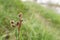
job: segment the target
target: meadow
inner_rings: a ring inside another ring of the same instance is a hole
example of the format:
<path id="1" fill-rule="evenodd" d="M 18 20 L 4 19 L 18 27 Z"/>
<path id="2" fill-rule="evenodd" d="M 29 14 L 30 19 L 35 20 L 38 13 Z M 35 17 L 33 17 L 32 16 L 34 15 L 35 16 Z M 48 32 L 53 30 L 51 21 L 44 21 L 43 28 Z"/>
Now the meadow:
<path id="1" fill-rule="evenodd" d="M 15 34 L 16 25 L 15 27 L 11 27 L 10 21 L 13 20 L 14 20 L 16 24 L 17 21 L 19 21 L 19 19 L 18 15 L 21 11 L 22 13 L 23 19 L 22 17 L 23 20 L 22 25 L 20 29 L 20 38 L 18 39 L 23 40 L 60 40 L 60 18 L 59 20 L 60 16 L 59 14 L 58 14 L 54 11 L 48 8 L 46 8 L 42 6 L 41 5 L 34 2 L 22 2 L 18 0 L 0 0 L 0 40 L 6 40 L 5 36 L 6 38 L 6 36 L 4 35 L 9 34 L 9 39 L 7 40 L 15 40 L 16 39 Z"/>

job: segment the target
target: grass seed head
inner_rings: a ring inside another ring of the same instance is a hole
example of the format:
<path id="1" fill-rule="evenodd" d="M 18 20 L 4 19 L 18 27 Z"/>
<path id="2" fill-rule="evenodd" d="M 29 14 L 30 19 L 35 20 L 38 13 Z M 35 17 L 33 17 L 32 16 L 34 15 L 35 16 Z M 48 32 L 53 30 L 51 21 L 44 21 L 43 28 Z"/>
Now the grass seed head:
<path id="1" fill-rule="evenodd" d="M 19 15 L 19 17 L 22 17 L 22 12 L 20 12 Z"/>
<path id="2" fill-rule="evenodd" d="M 11 20 L 10 23 L 13 24 L 14 24 L 14 20 Z"/>

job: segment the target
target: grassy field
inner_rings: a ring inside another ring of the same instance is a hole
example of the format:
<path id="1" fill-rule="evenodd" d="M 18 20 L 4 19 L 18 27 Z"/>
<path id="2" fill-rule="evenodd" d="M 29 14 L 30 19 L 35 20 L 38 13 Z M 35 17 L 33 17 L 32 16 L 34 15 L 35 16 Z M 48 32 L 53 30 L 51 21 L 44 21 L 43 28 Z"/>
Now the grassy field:
<path id="1" fill-rule="evenodd" d="M 20 31 L 20 40 L 60 40 L 60 31 L 59 33 L 60 29 L 59 31 L 60 27 L 60 18 L 59 20 L 60 15 L 57 14 L 57 13 L 50 9 L 42 7 L 40 4 L 29 2 L 25 2 L 21 3 L 20 1 L 16 0 L 9 0 L 11 1 L 7 0 L 6 1 L 4 0 L 0 0 L 0 38 L 1 40 L 5 40 L 4 37 L 6 34 L 6 32 L 9 32 L 11 34 L 9 39 L 7 40 L 15 40 L 15 34 L 14 34 L 16 26 L 15 28 L 13 27 L 11 27 L 10 21 L 13 20 L 16 22 L 19 20 L 18 15 L 21 11 L 23 14 L 23 21 Z"/>

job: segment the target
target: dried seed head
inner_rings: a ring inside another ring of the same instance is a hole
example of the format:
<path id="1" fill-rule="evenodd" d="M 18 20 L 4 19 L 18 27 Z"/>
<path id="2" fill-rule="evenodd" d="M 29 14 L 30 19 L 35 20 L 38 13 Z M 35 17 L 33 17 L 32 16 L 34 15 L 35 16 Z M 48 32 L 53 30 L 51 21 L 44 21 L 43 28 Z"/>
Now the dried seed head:
<path id="1" fill-rule="evenodd" d="M 10 25 L 13 27 L 15 27 L 15 25 Z"/>
<path id="2" fill-rule="evenodd" d="M 20 23 L 18 21 L 16 25 L 19 26 Z"/>
<path id="3" fill-rule="evenodd" d="M 10 23 L 11 23 L 11 27 L 15 27 L 15 23 L 14 20 L 11 20 Z"/>
<path id="4" fill-rule="evenodd" d="M 13 24 L 14 24 L 14 20 L 11 20 L 10 23 Z"/>
<path id="5" fill-rule="evenodd" d="M 22 17 L 22 13 L 20 11 L 19 16 L 20 17 Z"/>
<path id="6" fill-rule="evenodd" d="M 8 35 L 6 35 L 5 39 L 9 39 L 10 36 Z"/>

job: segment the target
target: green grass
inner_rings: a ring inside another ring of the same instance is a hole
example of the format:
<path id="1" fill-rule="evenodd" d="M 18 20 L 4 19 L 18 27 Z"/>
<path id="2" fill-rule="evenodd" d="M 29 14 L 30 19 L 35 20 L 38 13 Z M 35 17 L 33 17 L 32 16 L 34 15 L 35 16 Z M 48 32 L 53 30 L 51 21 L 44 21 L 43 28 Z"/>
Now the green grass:
<path id="1" fill-rule="evenodd" d="M 51 19 L 52 22 L 57 24 L 60 23 L 60 18 L 59 20 L 60 15 L 58 14 L 54 11 L 50 9 L 42 7 L 40 4 L 38 4 L 34 3 L 36 4 L 28 2 L 27 1 L 26 6 L 29 6 L 29 10 L 30 9 L 33 11 L 35 11 L 35 13 L 39 13 L 44 17 L 47 19 Z"/>
<path id="2" fill-rule="evenodd" d="M 7 32 L 5 31 L 12 31 L 13 29 L 11 26 L 10 21 L 13 20 L 15 21 L 18 20 L 18 16 L 19 12 L 26 12 L 25 11 L 25 9 L 23 3 L 20 2 L 20 0 L 0 0 L 0 36 L 1 36 Z M 24 11 L 22 11 L 22 10 L 23 10 Z"/>
<path id="3" fill-rule="evenodd" d="M 14 36 L 13 32 L 15 32 L 15 28 L 12 28 L 10 24 L 10 21 L 13 20 L 16 22 L 16 20 L 17 22 L 19 18 L 18 17 L 19 12 L 22 12 L 23 14 L 23 21 L 20 31 L 20 40 L 60 40 L 60 35 L 59 37 L 60 33 L 60 31 L 59 33 L 60 29 L 59 31 L 58 29 L 60 25 L 59 26 L 60 22 L 60 18 L 59 20 L 60 15 L 56 14 L 53 10 L 42 7 L 40 4 L 29 2 L 22 3 L 18 0 L 9 0 L 3 1 L 5 0 L 0 0 L 0 10 L 1 8 L 0 15 L 0 36 L 3 40 L 5 38 L 1 36 L 4 36 L 6 33 L 6 31 L 10 31 L 8 32 L 11 33 L 10 40 L 15 40 L 15 36 Z M 12 37 L 12 38 L 11 39 L 11 37 Z"/>

